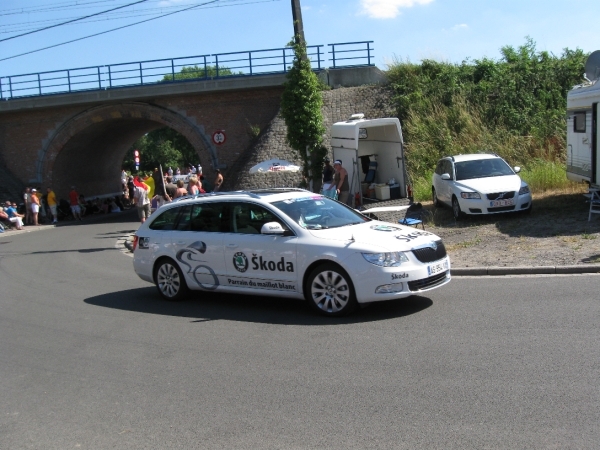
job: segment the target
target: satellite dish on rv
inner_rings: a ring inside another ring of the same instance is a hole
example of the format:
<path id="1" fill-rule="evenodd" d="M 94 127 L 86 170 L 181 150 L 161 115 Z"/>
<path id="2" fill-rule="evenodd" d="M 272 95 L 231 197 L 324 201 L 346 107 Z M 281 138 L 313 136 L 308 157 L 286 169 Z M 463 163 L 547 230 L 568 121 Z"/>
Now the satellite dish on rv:
<path id="1" fill-rule="evenodd" d="M 600 49 L 590 54 L 586 62 L 585 67 L 585 74 L 587 78 L 592 82 L 600 78 Z"/>

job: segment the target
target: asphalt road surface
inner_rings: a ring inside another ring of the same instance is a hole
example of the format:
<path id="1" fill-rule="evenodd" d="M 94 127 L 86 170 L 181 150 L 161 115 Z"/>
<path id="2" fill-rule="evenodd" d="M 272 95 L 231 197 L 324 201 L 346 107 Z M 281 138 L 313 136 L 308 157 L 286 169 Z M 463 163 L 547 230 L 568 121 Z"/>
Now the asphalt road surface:
<path id="1" fill-rule="evenodd" d="M 170 304 L 160 300 L 153 286 L 140 280 L 132 270 L 132 259 L 121 250 L 118 240 L 138 228 L 132 213 L 126 213 L 95 222 L 0 237 L 0 449 L 17 449 L 431 449 L 600 448 L 600 277 L 596 275 L 537 277 L 455 278 L 449 285 L 423 296 L 374 305 L 341 320 L 315 316 L 303 302 L 253 297 L 200 294 L 183 303 Z"/>

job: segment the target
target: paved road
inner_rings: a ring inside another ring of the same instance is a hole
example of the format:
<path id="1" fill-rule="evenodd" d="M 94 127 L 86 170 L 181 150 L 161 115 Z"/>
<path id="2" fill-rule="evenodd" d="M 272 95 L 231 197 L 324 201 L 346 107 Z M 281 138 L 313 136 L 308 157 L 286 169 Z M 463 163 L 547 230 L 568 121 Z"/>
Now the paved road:
<path id="1" fill-rule="evenodd" d="M 380 449 L 597 448 L 600 437 L 600 332 L 600 275 L 536 277 L 461 277 L 427 296 L 371 306 L 348 318 L 332 320 L 313 315 L 302 302 L 260 298 L 205 295 L 177 305 L 159 301 L 153 287 L 139 280 L 132 271 L 131 259 L 114 245 L 138 226 L 125 214 L 105 223 L 68 226 L 0 238 L 0 448 L 5 449 L 175 449 L 376 448 Z"/>

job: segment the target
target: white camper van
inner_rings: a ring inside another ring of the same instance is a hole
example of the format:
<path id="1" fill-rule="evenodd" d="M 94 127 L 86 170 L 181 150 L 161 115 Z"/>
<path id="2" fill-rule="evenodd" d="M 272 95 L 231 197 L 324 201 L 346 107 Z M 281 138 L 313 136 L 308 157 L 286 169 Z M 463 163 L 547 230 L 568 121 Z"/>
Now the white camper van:
<path id="1" fill-rule="evenodd" d="M 375 186 L 377 190 L 377 199 L 382 200 L 408 197 L 407 192 L 407 181 L 402 132 L 399 119 L 391 118 L 364 119 L 364 114 L 354 114 L 349 120 L 333 124 L 331 128 L 331 144 L 334 159 L 341 159 L 343 167 L 347 170 L 351 196 L 354 197 L 358 192 L 361 197 L 365 194 L 365 187 Z"/>
<path id="2" fill-rule="evenodd" d="M 589 56 L 585 66 L 585 73 L 586 83 L 574 87 L 567 95 L 567 147 L 566 162 L 568 179 L 577 182 L 586 182 L 593 188 L 600 188 L 600 122 L 598 118 L 598 105 L 600 101 L 600 51 L 595 51 Z"/>

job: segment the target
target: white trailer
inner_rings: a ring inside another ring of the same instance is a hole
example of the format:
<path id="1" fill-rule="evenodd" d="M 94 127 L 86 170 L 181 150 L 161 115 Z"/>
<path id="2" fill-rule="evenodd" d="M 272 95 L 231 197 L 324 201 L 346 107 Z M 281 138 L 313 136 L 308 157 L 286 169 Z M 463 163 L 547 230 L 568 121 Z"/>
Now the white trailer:
<path id="1" fill-rule="evenodd" d="M 399 185 L 399 198 L 407 198 L 407 180 L 402 131 L 399 119 L 393 118 L 364 119 L 364 114 L 354 114 L 348 121 L 334 123 L 331 128 L 331 144 L 334 159 L 341 159 L 343 167 L 347 170 L 351 196 L 354 197 L 357 192 L 362 197 L 361 183 L 364 183 L 368 173 L 362 169 L 369 167 L 369 162 L 377 163 L 373 179 L 369 184 L 387 184 L 392 181 Z"/>
<path id="2" fill-rule="evenodd" d="M 600 101 L 600 58 L 600 51 L 595 51 L 588 58 L 585 68 L 586 83 L 574 87 L 567 95 L 567 143 L 566 166 L 567 178 L 571 181 L 588 183 L 591 188 L 600 188 L 600 122 L 598 118 L 598 105 Z"/>

